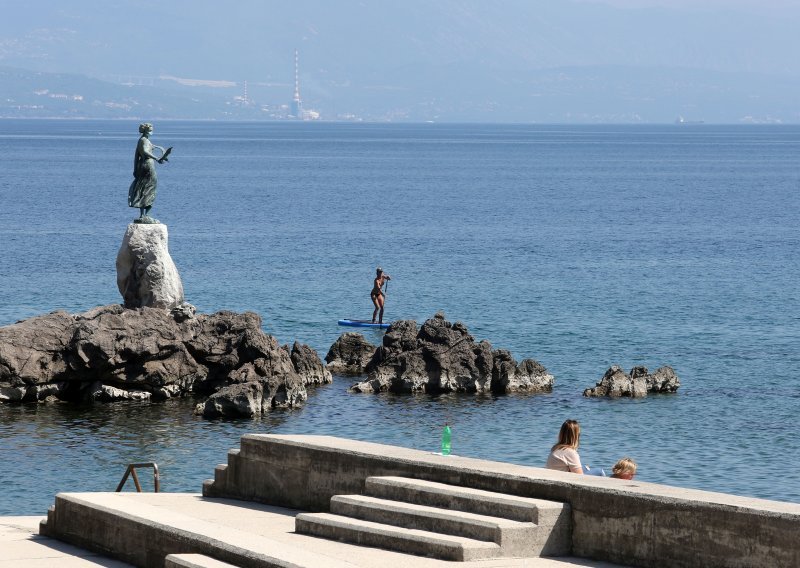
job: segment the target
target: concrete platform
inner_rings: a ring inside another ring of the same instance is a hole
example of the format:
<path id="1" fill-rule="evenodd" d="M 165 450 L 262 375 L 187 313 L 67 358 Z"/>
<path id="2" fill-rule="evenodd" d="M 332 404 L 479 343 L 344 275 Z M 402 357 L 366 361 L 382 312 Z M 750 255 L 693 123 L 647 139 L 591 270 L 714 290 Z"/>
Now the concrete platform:
<path id="1" fill-rule="evenodd" d="M 306 513 L 297 515 L 296 532 L 423 556 L 462 562 L 472 560 L 505 557 L 563 557 L 571 554 L 570 521 L 570 506 L 563 503 L 528 498 L 410 478 L 394 477 L 369 477 L 365 484 L 365 495 L 338 495 L 331 498 L 330 512 Z"/>
<path id="2" fill-rule="evenodd" d="M 21 516 L 17 517 L 0 517 L 0 568 L 92 568 L 131 568 L 128 564 L 93 553 L 59 541 L 38 535 L 39 523 L 45 517 L 31 516 Z"/>
<path id="3" fill-rule="evenodd" d="M 747 568 L 759 565 L 774 568 L 800 568 L 800 503 L 778 502 L 643 482 L 572 474 L 548 469 L 450 455 L 446 456 L 407 448 L 327 436 L 249 434 L 242 436 L 240 448 L 228 453 L 228 463 L 215 468 L 215 479 L 204 482 L 203 494 L 215 498 L 235 498 L 316 512 L 329 512 L 333 496 L 369 494 L 365 480 L 375 477 L 400 477 L 570 504 L 572 539 L 570 555 L 632 566 L 682 566 L 688 568 Z"/>
<path id="4" fill-rule="evenodd" d="M 236 534 L 239 542 L 252 541 L 254 548 L 265 547 L 265 542 L 329 559 L 329 565 L 348 563 L 357 567 L 406 568 L 430 568 L 453 567 L 452 562 L 408 555 L 391 551 L 354 545 L 295 533 L 295 516 L 301 511 L 235 500 L 204 498 L 198 494 L 142 493 L 91 493 L 91 500 L 107 509 L 150 509 L 155 524 L 180 517 L 199 526 L 215 525 L 217 534 Z M 570 558 L 502 558 L 459 563 L 466 568 L 555 568 L 579 567 L 611 568 L 613 564 Z M 72 565 L 55 562 L 44 564 L 29 563 L 25 555 L 12 559 L 13 563 L 3 565 L 7 554 L 3 534 L 0 533 L 0 568 L 13 566 L 21 568 L 57 565 L 62 568 Z M 16 532 L 18 539 L 27 529 L 31 531 L 24 538 L 34 539 L 35 524 L 30 521 Z M 75 564 L 75 566 L 99 566 L 120 567 L 126 565 L 108 559 L 106 564 Z M 99 558 L 83 552 L 86 562 Z M 59 547 L 72 549 L 77 554 L 80 550 L 58 543 Z M 58 542 L 47 539 L 40 539 L 44 542 Z"/>

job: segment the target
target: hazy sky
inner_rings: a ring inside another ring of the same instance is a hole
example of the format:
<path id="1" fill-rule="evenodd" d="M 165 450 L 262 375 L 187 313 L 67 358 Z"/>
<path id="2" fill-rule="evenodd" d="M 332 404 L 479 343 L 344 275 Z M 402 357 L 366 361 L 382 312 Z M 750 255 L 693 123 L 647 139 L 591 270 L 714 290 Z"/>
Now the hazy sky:
<path id="1" fill-rule="evenodd" d="M 623 8 L 630 8 L 659 7 L 694 11 L 701 10 L 709 11 L 722 10 L 737 10 L 761 12 L 797 12 L 799 2 L 795 0 L 587 0 L 585 1 L 605 4 Z"/>
<path id="2" fill-rule="evenodd" d="M 0 0 L 0 64 L 44 70 L 101 74 L 129 72 L 179 75 L 205 73 L 203 78 L 230 79 L 242 75 L 244 69 L 298 47 L 304 50 L 306 64 L 316 58 L 321 69 L 390 67 L 417 64 L 417 56 L 432 64 L 498 58 L 495 66 L 516 61 L 537 68 L 579 65 L 681 66 L 716 70 L 800 74 L 800 0 L 407 0 L 398 3 L 385 0 L 238 0 L 226 3 L 208 0 L 70 0 Z"/>
<path id="3" fill-rule="evenodd" d="M 293 84 L 294 49 L 299 49 L 304 94 L 320 103 L 339 101 L 384 104 L 393 107 L 431 108 L 445 99 L 449 109 L 534 108 L 529 97 L 559 97 L 566 92 L 576 100 L 613 101 L 632 116 L 650 115 L 661 107 L 666 116 L 702 107 L 704 116 L 723 110 L 732 96 L 739 102 L 724 117 L 757 113 L 800 119 L 793 106 L 798 98 L 794 86 L 800 79 L 800 0 L 402 0 L 295 0 L 291 1 L 239 0 L 224 3 L 210 0 L 0 0 L 0 65 L 37 71 L 84 74 L 109 80 L 121 76 L 152 77 L 166 76 L 260 86 Z M 673 98 L 667 106 L 655 97 L 666 94 Z M 750 101 L 762 101 L 759 109 L 751 109 Z"/>

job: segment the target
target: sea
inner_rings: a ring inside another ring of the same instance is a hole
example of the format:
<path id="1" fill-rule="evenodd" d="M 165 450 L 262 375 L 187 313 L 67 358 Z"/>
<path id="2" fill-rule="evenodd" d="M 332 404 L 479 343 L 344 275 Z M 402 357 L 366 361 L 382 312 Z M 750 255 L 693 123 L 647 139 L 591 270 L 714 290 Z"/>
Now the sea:
<path id="1" fill-rule="evenodd" d="M 582 425 L 580 454 L 584 463 L 607 470 L 624 455 L 637 461 L 641 481 L 800 503 L 800 126 L 403 124 L 174 121 L 154 121 L 153 143 L 174 149 L 168 162 L 158 166 L 159 188 L 152 214 L 168 226 L 170 251 L 183 282 L 187 299 L 201 312 L 254 311 L 263 318 L 263 329 L 283 343 L 306 342 L 323 356 L 343 331 L 338 318 L 371 318 L 370 288 L 377 265 L 390 274 L 385 320 L 425 320 L 442 310 L 449 321 L 463 321 L 475 338 L 542 363 L 555 378 L 554 390 L 545 394 L 354 394 L 347 391 L 355 379 L 336 375 L 332 384 L 311 389 L 305 406 L 250 419 L 208 421 L 193 414 L 195 400 L 181 399 L 158 403 L 0 405 L 0 515 L 44 514 L 60 491 L 114 491 L 129 463 L 154 461 L 160 466 L 162 491 L 197 492 L 245 433 L 327 434 L 433 451 L 438 450 L 443 424 L 451 423 L 453 454 L 542 467 L 564 419 L 577 419 Z M 139 121 L 0 120 L 0 326 L 61 309 L 74 313 L 122 301 L 116 285 L 115 259 L 127 226 L 139 212 L 126 206 Z M 595 399 L 582 396 L 612 366 L 672 366 L 682 382 L 678 393 L 635 399 Z M 383 332 L 365 329 L 366 339 L 379 344 Z M 144 490 L 152 490 L 152 480 L 142 471 Z"/>

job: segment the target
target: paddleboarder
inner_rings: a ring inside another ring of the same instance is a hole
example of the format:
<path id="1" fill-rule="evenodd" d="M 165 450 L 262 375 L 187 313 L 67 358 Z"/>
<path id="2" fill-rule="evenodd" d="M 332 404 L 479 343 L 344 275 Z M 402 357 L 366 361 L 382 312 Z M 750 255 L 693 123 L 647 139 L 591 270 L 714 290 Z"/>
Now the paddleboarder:
<path id="1" fill-rule="evenodd" d="M 374 280 L 373 287 L 370 296 L 375 307 L 372 318 L 372 323 L 376 323 L 376 317 L 378 317 L 377 323 L 383 323 L 382 320 L 384 312 L 385 294 L 383 287 L 391 278 L 389 275 L 384 273 L 381 267 L 376 268 L 376 276 Z"/>

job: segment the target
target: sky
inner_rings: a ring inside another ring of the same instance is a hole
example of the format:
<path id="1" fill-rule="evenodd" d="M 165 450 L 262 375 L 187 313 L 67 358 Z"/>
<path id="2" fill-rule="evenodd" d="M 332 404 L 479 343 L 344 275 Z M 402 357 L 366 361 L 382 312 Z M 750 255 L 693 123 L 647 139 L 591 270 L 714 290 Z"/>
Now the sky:
<path id="1" fill-rule="evenodd" d="M 727 71 L 750 71 L 770 73 L 800 73 L 800 0 L 409 0 L 399 3 L 382 0 L 296 0 L 292 1 L 240 0 L 224 3 L 207 0 L 172 0 L 167 3 L 149 0 L 0 0 L 0 64 L 29 67 L 39 70 L 90 73 L 166 73 L 174 75 L 209 73 L 208 79 L 221 79 L 225 68 L 233 75 L 262 58 L 268 61 L 281 50 L 302 47 L 307 53 L 319 47 L 321 65 L 340 67 L 346 57 L 356 65 L 387 66 L 417 64 L 416 56 L 436 62 L 457 59 L 459 52 L 474 59 L 507 56 L 512 62 L 516 57 L 536 68 L 594 64 L 691 66 Z"/>
<path id="2" fill-rule="evenodd" d="M 123 72 L 125 67 L 135 67 L 137 72 L 155 70 L 179 74 L 183 68 L 192 69 L 193 48 L 213 45 L 230 67 L 259 55 L 269 57 L 276 44 L 313 45 L 322 41 L 338 57 L 343 45 L 364 51 L 375 49 L 387 65 L 403 61 L 407 47 L 441 49 L 446 56 L 459 49 L 469 53 L 482 46 L 487 54 L 507 52 L 543 67 L 580 64 L 679 64 L 682 58 L 692 66 L 706 66 L 716 70 L 781 72 L 782 68 L 800 71 L 797 58 L 800 0 L 410 0 L 399 4 L 385 0 L 296 0 L 290 3 L 264 0 L 238 0 L 223 4 L 206 0 L 173 0 L 167 3 L 148 0 L 27 0 L 0 0 L 0 64 L 22 64 L 44 70 L 92 73 Z M 692 58 L 680 44 L 684 41 L 696 47 Z M 215 68 L 214 56 L 206 58 L 207 68 Z M 428 53 L 435 60 L 437 51 Z"/>
<path id="3" fill-rule="evenodd" d="M 487 108 L 506 109 L 510 115 L 535 106 L 552 118 L 567 113 L 610 118 L 614 114 L 660 120 L 696 108 L 720 121 L 756 114 L 800 121 L 800 111 L 794 110 L 800 74 L 800 0 L 403 0 L 298 0 L 288 1 L 240 0 L 223 3 L 206 0 L 26 0 L 0 0 L 0 66 L 52 73 L 74 73 L 107 80 L 178 77 L 241 87 L 247 80 L 252 96 L 270 97 L 269 85 L 283 87 L 294 83 L 294 49 L 299 50 L 304 97 L 319 108 L 374 112 L 380 105 L 403 116 L 422 107 L 433 117 L 439 110 L 463 118 Z M 563 91 L 573 107 L 543 101 L 557 98 Z"/>
<path id="4" fill-rule="evenodd" d="M 595 2 L 621 8 L 636 8 L 657 7 L 696 11 L 737 10 L 749 12 L 768 13 L 784 13 L 798 10 L 798 0 L 605 0 Z"/>

